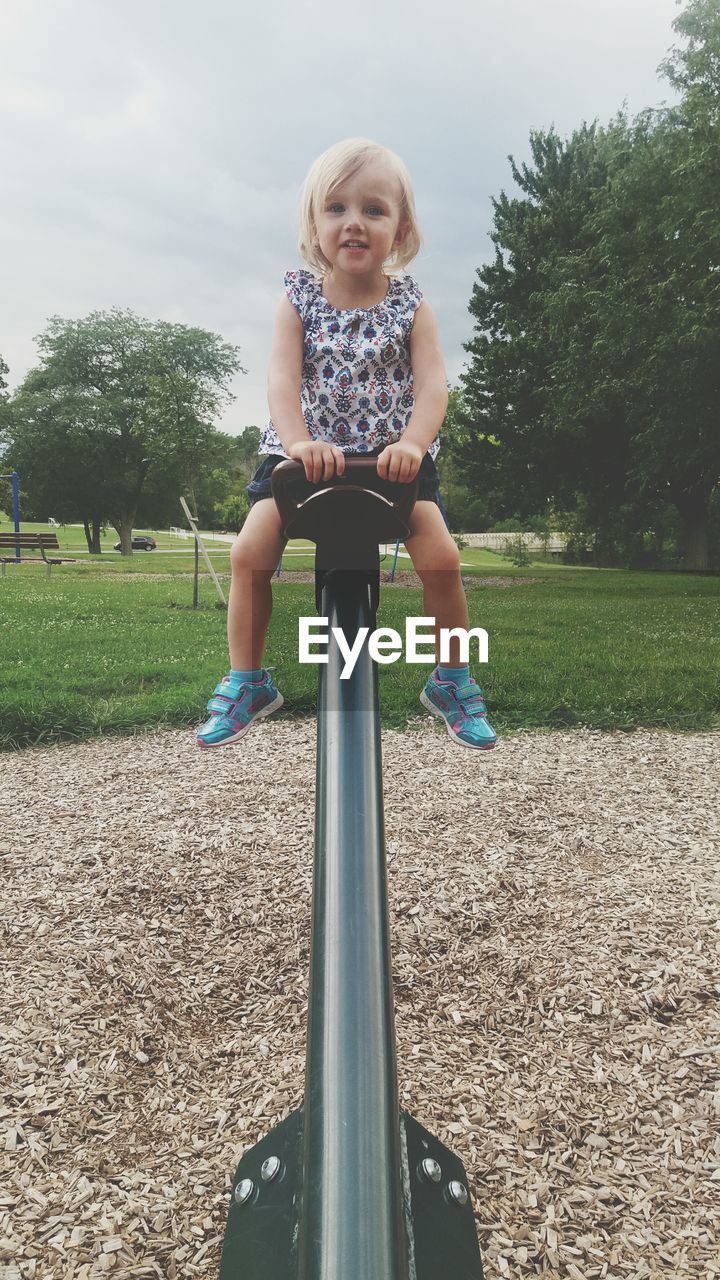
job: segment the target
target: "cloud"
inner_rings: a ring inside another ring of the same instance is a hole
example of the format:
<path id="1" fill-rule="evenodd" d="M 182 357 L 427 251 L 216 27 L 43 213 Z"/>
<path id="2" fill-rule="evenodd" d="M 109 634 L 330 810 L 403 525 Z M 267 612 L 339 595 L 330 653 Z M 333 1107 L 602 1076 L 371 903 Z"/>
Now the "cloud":
<path id="1" fill-rule="evenodd" d="M 265 420 L 265 368 L 284 269 L 297 265 L 296 226 L 300 186 L 312 158 L 338 138 L 359 134 L 375 138 L 402 154 L 413 177 L 426 247 L 411 269 L 436 309 L 450 378 L 455 381 L 465 359 L 462 345 L 470 336 L 468 305 L 476 267 L 490 256 L 491 196 L 513 186 L 506 155 L 527 159 L 529 130 L 554 124 L 564 134 L 591 118 L 609 119 L 626 99 L 632 112 L 672 96 L 655 69 L 673 40 L 674 0 L 545 0 L 415 2 L 370 0 L 353 14 L 323 0 L 274 0 L 253 8 L 212 0 L 201 8 L 188 0 L 98 5 L 95 0 L 7 0 L 0 18 L 0 126 L 3 138 L 3 196 L 0 212 L 4 246 L 0 347 L 15 385 L 37 358 L 33 339 L 53 313 L 73 317 L 117 304 L 148 316 L 207 327 L 240 347 L 248 375 L 236 380 L 237 399 L 222 421 L 228 431 Z"/>

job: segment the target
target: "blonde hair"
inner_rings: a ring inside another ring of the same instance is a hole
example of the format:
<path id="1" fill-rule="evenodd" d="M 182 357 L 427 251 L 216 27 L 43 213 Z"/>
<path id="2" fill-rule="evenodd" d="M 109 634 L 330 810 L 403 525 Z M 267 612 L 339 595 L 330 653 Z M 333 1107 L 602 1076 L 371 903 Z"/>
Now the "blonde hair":
<path id="1" fill-rule="evenodd" d="M 317 236 L 316 214 L 323 208 L 330 193 L 359 170 L 368 161 L 379 159 L 386 163 L 399 182 L 401 191 L 400 225 L 407 224 L 407 231 L 401 244 L 395 248 L 384 264 L 384 268 L 389 274 L 398 273 L 417 255 L 423 241 L 417 221 L 411 181 L 407 170 L 399 155 L 368 139 L 357 137 L 339 142 L 328 149 L 315 160 L 308 173 L 302 190 L 298 247 L 301 256 L 311 269 L 320 275 L 324 275 L 332 268 L 316 242 Z"/>

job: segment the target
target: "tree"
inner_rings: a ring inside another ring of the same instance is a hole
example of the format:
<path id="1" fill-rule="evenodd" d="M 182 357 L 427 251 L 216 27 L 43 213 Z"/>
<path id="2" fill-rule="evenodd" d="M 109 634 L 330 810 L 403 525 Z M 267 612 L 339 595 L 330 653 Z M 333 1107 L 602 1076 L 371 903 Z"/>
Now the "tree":
<path id="1" fill-rule="evenodd" d="M 7 364 L 0 355 L 0 446 L 2 442 L 7 413 L 7 397 L 6 393 L 7 383 L 6 376 L 9 371 Z M 5 503 L 11 504 L 10 491 L 10 482 L 0 479 L 0 523 L 8 517 L 2 508 Z M 0 451 L 0 462 L 2 462 L 3 456 L 2 448 Z"/>
<path id="2" fill-rule="evenodd" d="M 29 374 L 12 401 L 9 428 L 11 457 L 23 455 L 39 486 L 41 473 L 48 483 L 55 467 L 54 503 L 82 509 L 85 518 L 108 518 L 120 536 L 123 554 L 131 554 L 132 530 L 146 486 L 160 486 L 170 473 L 179 477 L 191 472 L 209 445 L 213 432 L 212 419 L 222 405 L 233 398 L 227 384 L 240 368 L 237 348 L 222 342 L 218 335 L 183 325 L 149 321 L 116 308 L 72 322 L 53 316 L 39 341 L 41 365 Z"/>
<path id="3" fill-rule="evenodd" d="M 479 532 L 491 526 L 494 513 L 502 500 L 497 488 L 493 454 L 498 454 L 497 442 L 492 439 L 488 440 L 487 457 L 491 459 L 481 475 L 476 467 L 467 466 L 466 448 L 470 442 L 477 442 L 468 428 L 468 408 L 460 388 L 450 388 L 447 409 L 440 434 L 442 446 L 437 459 L 441 489 L 451 528 L 467 532 Z"/>
<path id="4" fill-rule="evenodd" d="M 79 431 L 69 405 L 59 400 L 49 389 L 43 370 L 34 370 L 29 373 L 11 401 L 8 428 L 10 443 L 8 454 L 22 481 L 23 509 L 29 519 L 46 520 L 51 514 L 63 522 L 83 519 L 89 552 L 99 554 L 101 526 L 107 516 L 111 499 L 107 486 L 107 475 L 102 452 L 96 446 L 96 442 Z"/>
<path id="5" fill-rule="evenodd" d="M 720 3 L 716 0 L 692 0 L 672 24 L 675 31 L 688 41 L 687 48 L 675 48 L 660 66 L 660 71 L 683 96 L 683 111 L 690 117 L 696 116 L 711 123 L 717 123 L 720 106 Z"/>
<path id="6" fill-rule="evenodd" d="M 222 529 L 239 532 L 250 510 L 250 504 L 246 493 L 231 494 L 223 503 L 218 504 L 215 510 L 215 519 Z"/>
<path id="7" fill-rule="evenodd" d="M 629 494 L 646 506 L 672 500 L 681 518 L 685 568 L 708 568 L 710 498 L 720 479 L 720 433 L 717 426 L 717 405 L 720 392 L 720 333 L 718 329 L 720 235 L 712 192 L 720 190 L 720 130 L 715 128 L 713 142 L 696 129 L 682 110 L 655 116 L 649 112 L 635 126 L 631 161 L 614 172 L 608 196 L 592 218 L 597 254 L 608 266 L 602 302 L 592 305 L 595 348 L 602 358 L 586 362 L 586 371 L 615 377 L 617 389 L 630 398 L 627 474 Z M 628 228 L 632 226 L 632 253 L 627 252 Z"/>
<path id="8" fill-rule="evenodd" d="M 474 336 L 466 346 L 473 359 L 462 379 L 466 435 L 475 447 L 466 451 L 469 474 L 479 477 L 490 469 L 505 492 L 512 495 L 519 512 L 535 513 L 548 495 L 567 499 L 575 490 L 576 472 L 587 455 L 581 440 L 583 426 L 571 420 L 559 422 L 555 400 L 558 383 L 556 364 L 564 355 L 567 325 L 547 313 L 551 299 L 569 308 L 575 301 L 576 285 L 564 261 L 569 251 L 579 256 L 587 236 L 585 224 L 594 191 L 605 182 L 606 170 L 603 142 L 598 140 L 596 126 L 583 127 L 565 145 L 555 132 L 530 134 L 534 166 L 511 164 L 513 176 L 526 197 L 510 199 L 503 191 L 493 203 L 495 260 L 479 270 L 469 309 L 477 322 Z"/>
<path id="9" fill-rule="evenodd" d="M 707 567 L 709 502 L 720 478 L 720 435 L 716 425 L 720 339 L 717 328 L 720 234 L 715 208 L 720 182 L 717 49 L 720 42 L 720 9 L 716 0 L 695 0 L 674 26 L 686 34 L 692 29 L 692 47 L 669 61 L 688 93 L 679 108 L 642 114 L 631 124 L 621 112 L 606 128 L 584 125 L 564 143 L 554 131 L 531 133 L 532 165 L 510 166 L 524 198 L 494 200 L 495 261 L 478 270 L 470 307 L 476 323 L 469 368 L 462 378 L 468 437 L 463 448 L 469 475 L 492 469 L 504 493 L 514 494 L 518 513 L 538 512 L 548 500 L 571 511 L 580 504 L 598 532 L 598 547 L 609 551 L 620 530 L 628 547 L 652 521 L 661 522 L 669 499 L 674 503 L 683 521 L 686 568 Z"/>
<path id="10" fill-rule="evenodd" d="M 246 487 L 257 466 L 257 453 L 261 433 L 257 427 L 248 427 L 239 435 L 233 436 L 218 432 L 213 435 L 212 450 L 206 460 L 206 464 L 187 477 L 186 491 L 192 507 L 204 528 L 241 528 L 247 508 Z"/>
<path id="11" fill-rule="evenodd" d="M 249 464 L 250 470 L 254 469 L 256 462 L 262 433 L 259 427 L 252 425 L 244 428 L 240 435 L 232 438 L 235 446 L 234 451 L 238 460 L 245 464 Z"/>

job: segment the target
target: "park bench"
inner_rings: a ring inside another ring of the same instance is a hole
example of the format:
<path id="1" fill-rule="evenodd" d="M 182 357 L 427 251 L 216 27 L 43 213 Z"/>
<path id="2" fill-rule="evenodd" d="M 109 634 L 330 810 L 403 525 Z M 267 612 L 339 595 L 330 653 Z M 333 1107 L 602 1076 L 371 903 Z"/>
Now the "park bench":
<path id="1" fill-rule="evenodd" d="M 73 559 L 66 557 L 49 557 L 46 552 L 60 550 L 57 535 L 53 533 L 11 533 L 0 533 L 0 562 L 2 566 L 2 576 L 5 577 L 7 564 L 44 561 L 47 566 L 49 577 L 53 565 L 65 563 L 75 563 Z M 21 554 L 27 551 L 31 551 L 40 550 L 41 556 Z M 18 560 L 16 553 L 19 548 L 22 559 Z M 13 554 L 7 554 L 11 549 Z"/>

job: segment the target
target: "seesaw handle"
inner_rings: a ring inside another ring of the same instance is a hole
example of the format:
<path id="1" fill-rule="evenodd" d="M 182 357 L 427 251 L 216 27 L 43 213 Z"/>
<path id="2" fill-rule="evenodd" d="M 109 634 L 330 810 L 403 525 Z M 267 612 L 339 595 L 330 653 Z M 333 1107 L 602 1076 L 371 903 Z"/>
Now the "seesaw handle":
<path id="1" fill-rule="evenodd" d="M 409 533 L 411 513 L 417 499 L 419 481 L 417 477 L 408 485 L 389 481 L 377 475 L 376 459 L 346 455 L 345 473 L 315 484 L 307 481 L 302 463 L 292 460 L 281 462 L 273 472 L 271 482 L 273 495 L 281 517 L 283 533 L 286 538 L 304 537 L 321 546 L 357 538 L 360 530 L 364 540 L 375 544 L 404 539 Z"/>

